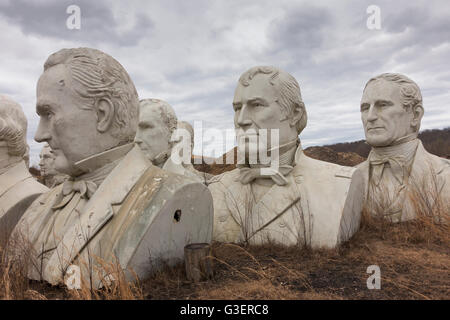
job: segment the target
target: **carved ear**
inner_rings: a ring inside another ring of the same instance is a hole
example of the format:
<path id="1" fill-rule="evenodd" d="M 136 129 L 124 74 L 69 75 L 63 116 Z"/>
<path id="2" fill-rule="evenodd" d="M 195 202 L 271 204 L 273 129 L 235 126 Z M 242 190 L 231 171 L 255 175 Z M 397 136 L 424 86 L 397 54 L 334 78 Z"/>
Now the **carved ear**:
<path id="1" fill-rule="evenodd" d="M 112 125 L 115 114 L 114 106 L 110 100 L 111 99 L 105 98 L 101 98 L 103 99 L 98 100 L 96 104 L 97 116 L 97 130 L 102 133 L 107 131 L 110 127 Z"/>
<path id="2" fill-rule="evenodd" d="M 303 102 L 301 102 L 302 105 L 298 104 L 295 105 L 293 112 L 292 117 L 290 120 L 290 126 L 296 126 L 298 122 L 302 119 L 304 111 L 303 112 L 304 108 L 301 107 L 303 107 Z"/>
<path id="3" fill-rule="evenodd" d="M 420 105 L 416 105 L 413 110 L 413 118 L 411 124 L 412 127 L 416 128 L 419 126 L 424 113 L 424 109 L 423 109 L 422 105 L 418 104 Z"/>

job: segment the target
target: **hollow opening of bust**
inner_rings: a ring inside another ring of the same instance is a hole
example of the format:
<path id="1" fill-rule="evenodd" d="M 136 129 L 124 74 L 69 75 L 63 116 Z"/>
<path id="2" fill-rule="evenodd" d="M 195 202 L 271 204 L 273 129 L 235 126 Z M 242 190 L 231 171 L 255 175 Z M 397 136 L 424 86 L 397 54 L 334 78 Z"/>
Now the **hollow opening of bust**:
<path id="1" fill-rule="evenodd" d="M 182 212 L 181 209 L 177 209 L 174 214 L 174 222 L 178 222 L 180 221 Z"/>

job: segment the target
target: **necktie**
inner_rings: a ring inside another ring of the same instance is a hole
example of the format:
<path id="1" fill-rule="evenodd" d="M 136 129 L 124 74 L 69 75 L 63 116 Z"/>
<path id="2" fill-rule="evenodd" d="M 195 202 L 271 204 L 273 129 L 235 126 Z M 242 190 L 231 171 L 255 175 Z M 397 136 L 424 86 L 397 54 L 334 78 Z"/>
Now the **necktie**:
<path id="1" fill-rule="evenodd" d="M 376 155 L 378 154 L 372 153 L 369 161 L 372 168 L 372 178 L 375 184 L 379 185 L 382 177 L 384 168 L 386 163 L 389 163 L 392 172 L 396 180 L 402 185 L 404 177 L 405 157 L 400 155 L 399 156 L 383 157 Z"/>
<path id="2" fill-rule="evenodd" d="M 73 197 L 76 193 L 80 193 L 82 199 L 89 199 L 96 192 L 97 186 L 93 181 L 87 180 L 76 180 L 78 181 L 71 180 L 67 180 L 63 183 L 62 194 L 62 199 L 58 203 L 58 204 L 53 207 L 54 210 L 61 209 L 67 205 L 67 204 Z"/>
<path id="3" fill-rule="evenodd" d="M 239 177 L 235 180 L 240 182 L 243 184 L 247 184 L 258 178 L 263 178 L 272 179 L 277 185 L 282 186 L 287 184 L 288 182 L 285 177 L 293 170 L 293 166 L 287 165 L 281 165 L 278 170 L 273 169 L 269 168 L 265 168 L 265 174 L 261 174 L 261 168 L 239 167 Z"/>

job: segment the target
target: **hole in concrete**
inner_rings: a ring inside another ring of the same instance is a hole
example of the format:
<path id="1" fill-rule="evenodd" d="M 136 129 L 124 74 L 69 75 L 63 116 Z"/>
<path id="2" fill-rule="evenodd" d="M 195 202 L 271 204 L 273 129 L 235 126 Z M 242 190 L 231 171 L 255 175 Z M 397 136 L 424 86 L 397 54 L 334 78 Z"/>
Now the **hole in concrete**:
<path id="1" fill-rule="evenodd" d="M 182 213 L 180 209 L 176 210 L 174 214 L 174 218 L 175 222 L 179 222 L 181 218 L 181 215 Z"/>

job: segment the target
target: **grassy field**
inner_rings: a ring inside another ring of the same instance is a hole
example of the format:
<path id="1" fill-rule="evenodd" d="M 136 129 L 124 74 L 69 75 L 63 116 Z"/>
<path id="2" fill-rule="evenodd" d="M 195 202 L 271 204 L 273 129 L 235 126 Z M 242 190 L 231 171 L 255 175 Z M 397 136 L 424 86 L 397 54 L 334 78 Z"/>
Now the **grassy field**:
<path id="1" fill-rule="evenodd" d="M 3 258 L 0 273 L 0 298 L 5 299 L 450 299 L 450 273 L 449 224 L 436 224 L 430 221 L 421 220 L 398 224 L 390 224 L 385 221 L 372 218 L 365 218 L 359 231 L 351 240 L 336 250 L 311 251 L 294 247 L 283 247 L 271 244 L 263 246 L 250 246 L 214 243 L 213 250 L 215 275 L 213 280 L 196 283 L 187 282 L 183 264 L 164 268 L 145 281 L 128 284 L 123 281 L 118 281 L 105 289 L 97 291 L 83 290 L 68 290 L 62 287 L 56 287 L 40 282 L 27 280 L 23 275 L 20 266 L 8 264 Z M 381 290 L 369 290 L 366 284 L 367 278 L 371 275 L 366 272 L 369 265 L 379 265 L 381 272 Z"/>
<path id="2" fill-rule="evenodd" d="M 187 280 L 183 263 L 173 267 L 166 267 L 144 281 L 129 284 L 124 281 L 119 271 L 115 278 L 119 280 L 100 291 L 82 290 L 68 290 L 62 287 L 53 287 L 44 283 L 26 280 L 23 264 L 15 262 L 0 252 L 0 299 L 450 299 L 450 223 L 447 212 L 435 212 L 428 199 L 423 199 L 423 193 L 417 193 L 417 200 L 421 213 L 416 221 L 392 224 L 383 219 L 373 218 L 373 214 L 364 214 L 360 230 L 346 243 L 334 250 L 313 251 L 294 247 L 282 247 L 272 244 L 261 246 L 213 243 L 214 279 L 194 284 Z M 322 160 L 352 166 L 365 160 L 356 153 L 321 147 L 312 147 L 304 151 L 310 156 Z M 381 290 L 368 290 L 366 282 L 368 277 L 367 266 L 378 265 L 381 271 Z M 234 169 L 234 165 L 202 165 L 195 166 L 199 170 L 215 174 Z M 438 224 L 433 217 L 437 215 L 446 218 Z"/>

